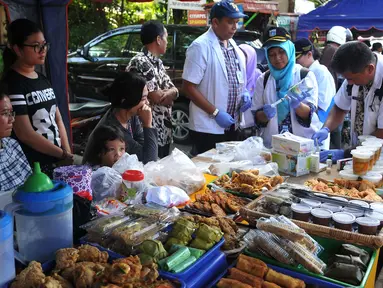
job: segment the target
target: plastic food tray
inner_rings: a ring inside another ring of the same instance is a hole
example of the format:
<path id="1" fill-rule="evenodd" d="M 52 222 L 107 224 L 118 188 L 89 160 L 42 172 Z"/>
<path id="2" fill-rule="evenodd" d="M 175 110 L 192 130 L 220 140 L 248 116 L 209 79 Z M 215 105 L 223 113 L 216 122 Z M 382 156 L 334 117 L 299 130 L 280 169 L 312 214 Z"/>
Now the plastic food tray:
<path id="1" fill-rule="evenodd" d="M 209 250 L 205 253 L 192 265 L 186 269 L 179 273 L 171 273 L 163 270 L 159 270 L 159 274 L 166 279 L 176 279 L 183 283 L 189 288 L 195 287 L 196 288 L 203 287 L 207 287 L 205 285 L 211 281 L 214 276 L 223 271 L 228 267 L 225 254 L 219 250 L 224 243 L 224 238 L 223 238 Z M 96 243 L 87 242 L 84 237 L 80 239 L 80 244 L 88 244 L 97 247 L 99 250 L 108 252 L 110 259 L 126 258 L 127 257 L 117 253 L 103 247 Z"/>
<path id="2" fill-rule="evenodd" d="M 375 260 L 377 256 L 377 251 L 367 247 L 363 247 L 355 245 L 365 250 L 371 254 L 371 258 L 366 270 L 365 275 L 360 285 L 356 286 L 327 277 L 323 275 L 313 273 L 307 270 L 301 265 L 297 266 L 286 265 L 275 260 L 249 251 L 247 249 L 243 252 L 249 256 L 260 259 L 268 264 L 274 265 L 285 270 L 291 274 L 280 272 L 303 280 L 306 282 L 302 277 L 307 277 L 314 278 L 317 282 L 316 281 L 317 286 L 320 281 L 327 283 L 326 286 L 319 286 L 322 287 L 353 287 L 360 288 L 365 287 L 368 278 L 372 269 Z M 345 244 L 345 242 L 314 236 L 313 238 L 318 241 L 321 246 L 323 246 L 324 250 L 319 256 L 325 263 L 328 263 L 329 259 L 338 252 L 342 244 Z M 293 276 L 292 272 L 297 273 L 297 276 Z M 303 275 L 303 276 L 298 277 L 298 274 Z"/>

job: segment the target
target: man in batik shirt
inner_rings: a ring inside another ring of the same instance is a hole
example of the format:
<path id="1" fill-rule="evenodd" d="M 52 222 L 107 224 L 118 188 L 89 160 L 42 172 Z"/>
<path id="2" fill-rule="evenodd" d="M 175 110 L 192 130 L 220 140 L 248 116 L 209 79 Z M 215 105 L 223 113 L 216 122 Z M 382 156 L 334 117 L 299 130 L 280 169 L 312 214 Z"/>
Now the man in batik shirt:
<path id="1" fill-rule="evenodd" d="M 153 127 L 157 129 L 158 139 L 158 154 L 159 158 L 163 158 L 169 154 L 170 146 L 172 142 L 172 130 L 171 115 L 173 102 L 178 98 L 178 89 L 175 87 L 170 78 L 166 73 L 165 67 L 159 57 L 166 52 L 167 42 L 167 31 L 163 24 L 157 21 L 148 21 L 142 25 L 141 32 L 141 40 L 144 47 L 142 51 L 132 58 L 127 68 L 127 71 L 132 71 L 137 73 L 144 77 L 147 81 L 147 86 L 149 93 L 148 97 L 152 106 L 153 116 Z"/>

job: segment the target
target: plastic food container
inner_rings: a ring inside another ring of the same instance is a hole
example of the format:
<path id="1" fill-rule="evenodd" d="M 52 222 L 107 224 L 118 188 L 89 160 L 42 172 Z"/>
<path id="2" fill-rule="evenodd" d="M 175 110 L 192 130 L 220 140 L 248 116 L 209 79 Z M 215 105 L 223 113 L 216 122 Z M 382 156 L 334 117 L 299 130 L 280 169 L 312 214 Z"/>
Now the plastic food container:
<path id="1" fill-rule="evenodd" d="M 339 171 L 339 176 L 344 179 L 349 180 L 358 180 L 359 176 L 360 175 L 353 174 L 353 170 L 343 170 Z"/>
<path id="2" fill-rule="evenodd" d="M 364 207 L 369 208 L 369 204 L 367 202 L 359 200 L 350 200 L 349 203 L 351 203 Z"/>
<path id="3" fill-rule="evenodd" d="M 314 200 L 308 199 L 301 199 L 301 202 L 300 203 L 304 205 L 308 206 L 312 208 L 316 208 L 320 207 L 321 203 L 322 202 Z"/>
<path id="4" fill-rule="evenodd" d="M 347 207 L 343 209 L 342 212 L 346 212 L 352 214 L 356 217 L 360 217 L 364 216 L 364 212 L 363 210 L 348 208 Z"/>
<path id="5" fill-rule="evenodd" d="M 137 170 L 126 170 L 122 175 L 123 182 L 122 187 L 122 191 L 120 196 L 120 200 L 125 203 L 128 204 L 132 204 L 138 194 L 144 191 L 145 187 L 144 179 L 144 175 L 141 171 Z"/>
<path id="6" fill-rule="evenodd" d="M 314 224 L 316 224 L 324 226 L 329 226 L 331 218 L 332 218 L 333 212 L 330 210 L 322 208 L 316 208 L 311 210 L 311 214 L 313 219 Z"/>
<path id="7" fill-rule="evenodd" d="M 362 143 L 368 139 L 376 139 L 376 136 L 370 135 L 362 135 L 358 136 L 359 143 Z"/>
<path id="8" fill-rule="evenodd" d="M 370 208 L 375 209 L 373 210 L 377 210 L 377 212 L 383 213 L 383 203 L 381 202 L 374 202 L 370 204 Z"/>
<path id="9" fill-rule="evenodd" d="M 377 184 L 381 182 L 382 180 L 382 174 L 375 172 L 368 172 L 366 175 L 362 176 L 362 179 L 365 180 L 372 182 L 373 184 Z"/>
<path id="10" fill-rule="evenodd" d="M 368 151 L 374 153 L 373 158 L 373 162 L 374 166 L 375 164 L 379 159 L 379 153 L 380 147 L 374 144 L 371 144 L 371 147 L 370 145 L 366 146 L 360 146 L 356 147 L 356 150 L 361 151 Z"/>
<path id="11" fill-rule="evenodd" d="M 373 154 L 372 152 L 356 150 L 352 150 L 351 153 L 353 156 L 353 173 L 357 175 L 365 175 L 371 168 L 372 170 L 373 158 Z"/>
<path id="12" fill-rule="evenodd" d="M 370 217 L 376 219 L 380 221 L 380 224 L 378 228 L 380 230 L 383 226 L 383 213 L 378 212 L 374 211 L 375 212 L 366 212 L 365 215 L 366 217 Z"/>
<path id="13" fill-rule="evenodd" d="M 356 223 L 358 224 L 358 232 L 362 234 L 371 235 L 375 235 L 377 232 L 378 228 L 380 224 L 380 221 L 376 219 L 368 217 L 361 217 L 356 219 Z"/>
<path id="14" fill-rule="evenodd" d="M 382 146 L 383 144 L 383 140 L 381 139 L 375 138 L 377 139 L 372 139 L 368 140 L 368 139 L 362 143 L 362 146 L 377 147 L 379 148 L 378 155 L 378 159 L 380 158 Z"/>
<path id="15" fill-rule="evenodd" d="M 339 229 L 348 231 L 352 231 L 352 224 L 355 222 L 356 218 L 353 214 L 346 212 L 337 212 L 332 215 L 332 218 L 334 222 L 336 228 Z"/>
<path id="16" fill-rule="evenodd" d="M 291 207 L 293 214 L 293 219 L 301 221 L 308 222 L 310 218 L 310 212 L 312 208 L 306 205 L 294 203 L 291 206 Z"/>
<path id="17" fill-rule="evenodd" d="M 343 207 L 338 205 L 327 203 L 322 203 L 320 207 L 320 208 L 327 209 L 333 212 L 333 213 L 340 212 L 342 208 Z"/>
<path id="18" fill-rule="evenodd" d="M 330 197 L 333 199 L 345 202 L 350 202 L 348 200 L 342 197 Z"/>

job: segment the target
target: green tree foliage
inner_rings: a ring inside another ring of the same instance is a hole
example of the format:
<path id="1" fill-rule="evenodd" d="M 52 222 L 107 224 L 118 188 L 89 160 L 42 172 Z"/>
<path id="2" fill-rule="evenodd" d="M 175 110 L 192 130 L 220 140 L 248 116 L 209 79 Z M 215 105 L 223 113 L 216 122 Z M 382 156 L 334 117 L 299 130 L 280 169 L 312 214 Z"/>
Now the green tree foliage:
<path id="1" fill-rule="evenodd" d="M 130 2 L 123 0 L 115 0 L 111 3 L 98 3 L 91 0 L 73 0 L 69 6 L 68 13 L 69 39 L 69 50 L 73 51 L 82 46 L 95 37 L 111 29 L 128 25 L 139 24 L 152 19 L 156 19 L 162 22 L 166 22 L 167 7 L 166 3 L 148 2 L 149 3 Z"/>

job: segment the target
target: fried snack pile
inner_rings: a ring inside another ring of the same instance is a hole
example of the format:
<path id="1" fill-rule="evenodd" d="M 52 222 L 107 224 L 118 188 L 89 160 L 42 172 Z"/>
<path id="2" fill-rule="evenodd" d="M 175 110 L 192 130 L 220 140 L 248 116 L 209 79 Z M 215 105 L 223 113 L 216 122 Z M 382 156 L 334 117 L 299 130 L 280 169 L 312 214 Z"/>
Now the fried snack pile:
<path id="1" fill-rule="evenodd" d="M 156 280 L 159 275 L 156 264 L 142 265 L 138 256 L 132 256 L 115 260 L 111 264 L 107 263 L 108 259 L 108 252 L 101 252 L 95 247 L 88 245 L 82 245 L 78 249 L 72 248 L 59 249 L 56 253 L 56 266 L 49 277 L 44 274 L 40 263 L 33 261 L 16 277 L 15 281 L 11 284 L 11 288 L 99 288 L 103 287 L 116 288 L 120 287 L 127 288 L 137 288 L 141 287 L 156 288 L 175 288 L 170 282 L 165 280 Z"/>
<path id="2" fill-rule="evenodd" d="M 239 242 L 235 234 L 238 232 L 238 228 L 233 220 L 228 218 L 218 217 L 209 217 L 209 218 L 196 215 L 192 216 L 185 216 L 186 219 L 194 223 L 199 224 L 205 223 L 209 226 L 219 228 L 224 234 L 225 242 L 222 247 L 223 250 L 231 250 L 239 247 Z"/>
<path id="3" fill-rule="evenodd" d="M 283 177 L 279 176 L 270 177 L 259 175 L 259 170 L 249 170 L 238 173 L 234 171 L 231 177 L 224 175 L 215 181 L 215 184 L 225 189 L 233 191 L 240 192 L 251 195 L 260 195 L 263 190 L 270 190 L 274 187 L 283 182 Z"/>
<path id="4" fill-rule="evenodd" d="M 222 278 L 217 285 L 218 288 L 279 288 L 283 287 L 288 288 L 305 288 L 305 283 L 301 280 L 277 272 L 271 269 L 261 260 L 240 254 L 235 268 L 230 268 L 228 278 Z"/>
<path id="5" fill-rule="evenodd" d="M 239 211 L 240 208 L 248 203 L 248 201 L 244 199 L 225 192 L 221 191 L 212 192 L 212 191 L 206 187 L 205 194 L 197 194 L 195 202 L 189 204 L 189 207 L 202 211 L 213 214 L 218 217 L 223 217 L 229 214 L 233 214 Z"/>
<path id="6" fill-rule="evenodd" d="M 357 180 L 334 179 L 333 183 L 325 180 L 319 179 L 312 179 L 304 183 L 314 191 L 318 192 L 322 192 L 334 194 L 342 196 L 346 196 L 358 199 L 361 199 L 369 201 L 383 201 L 381 197 L 378 195 L 376 193 L 374 184 L 366 180 L 356 181 Z"/>

